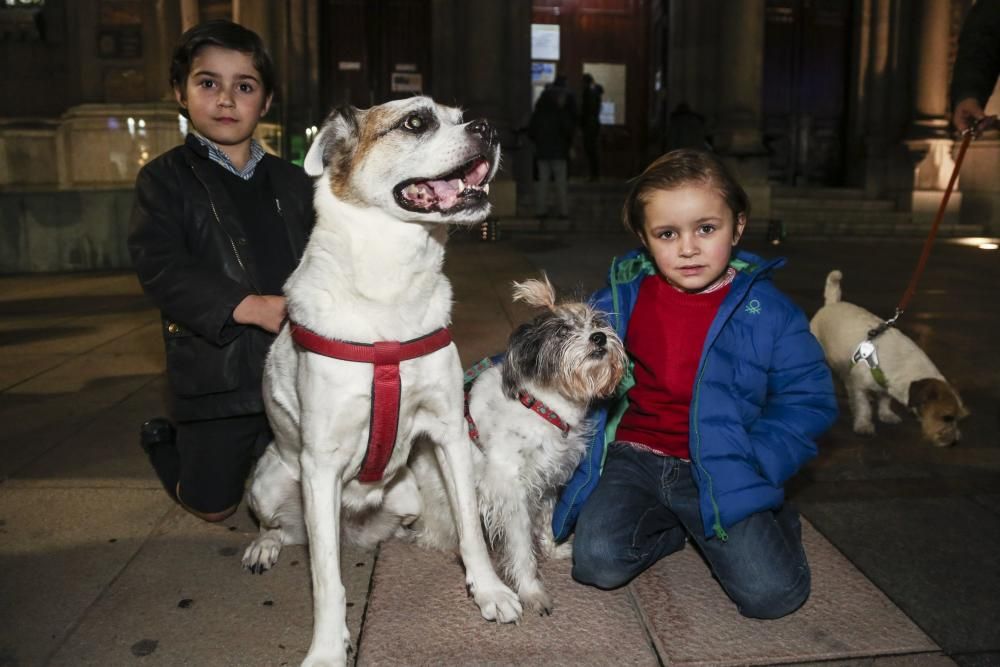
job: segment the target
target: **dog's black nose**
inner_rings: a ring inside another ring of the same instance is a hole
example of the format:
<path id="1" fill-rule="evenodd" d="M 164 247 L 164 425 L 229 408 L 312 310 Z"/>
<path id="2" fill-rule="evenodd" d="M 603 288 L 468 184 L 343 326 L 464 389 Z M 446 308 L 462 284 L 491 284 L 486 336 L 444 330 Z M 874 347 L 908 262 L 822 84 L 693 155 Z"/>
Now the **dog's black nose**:
<path id="1" fill-rule="evenodd" d="M 600 347 L 604 347 L 607 341 L 607 336 L 602 332 L 594 332 L 590 337 L 590 341 L 596 345 Z"/>
<path id="2" fill-rule="evenodd" d="M 498 142 L 498 135 L 495 129 L 484 119 L 478 119 L 467 124 L 467 131 L 480 137 L 489 144 L 494 144 Z"/>

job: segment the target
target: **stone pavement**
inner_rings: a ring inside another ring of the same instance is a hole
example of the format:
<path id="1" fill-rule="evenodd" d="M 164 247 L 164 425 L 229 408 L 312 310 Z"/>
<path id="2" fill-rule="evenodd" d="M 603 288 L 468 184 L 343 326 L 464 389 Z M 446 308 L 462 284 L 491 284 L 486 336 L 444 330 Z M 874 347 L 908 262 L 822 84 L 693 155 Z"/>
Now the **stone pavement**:
<path id="1" fill-rule="evenodd" d="M 734 614 L 691 549 L 670 557 L 625 589 L 607 594 L 572 583 L 565 560 L 547 563 L 543 572 L 558 605 L 552 617 L 526 619 L 520 627 L 486 625 L 464 593 L 460 567 L 451 557 L 392 542 L 373 553 L 346 548 L 343 561 L 349 618 L 361 664 L 702 664 L 960 665 L 974 667 L 1000 664 L 1000 360 L 995 346 L 1000 254 L 953 244 L 940 244 L 901 328 L 916 339 L 960 390 L 973 415 L 963 424 L 964 440 L 952 449 L 936 449 L 921 441 L 915 420 L 880 428 L 876 438 L 855 437 L 845 416 L 821 443 L 819 458 L 796 477 L 789 491 L 807 519 L 806 544 L 814 569 L 814 595 L 800 613 L 776 622 L 750 622 Z M 175 507 L 162 493 L 137 444 L 137 424 L 163 410 L 164 377 L 158 320 L 129 273 L 12 276 L 0 278 L 0 624 L 0 667 L 41 665 L 295 665 L 308 647 L 312 621 L 306 549 L 287 548 L 276 568 L 261 577 L 240 571 L 239 557 L 255 529 L 244 510 L 222 524 L 206 525 Z M 601 285 L 609 257 L 633 245 L 626 236 L 528 231 L 506 232 L 497 243 L 481 243 L 461 232 L 452 239 L 446 269 L 456 289 L 455 336 L 466 364 L 502 348 L 511 328 L 530 314 L 509 301 L 509 282 L 547 270 L 557 286 L 585 293 Z M 819 306 L 826 271 L 843 269 L 845 297 L 887 316 L 904 288 L 921 247 L 913 242 L 796 241 L 777 249 L 791 260 L 775 279 L 809 314 Z M 768 255 L 757 234 L 748 244 Z"/>

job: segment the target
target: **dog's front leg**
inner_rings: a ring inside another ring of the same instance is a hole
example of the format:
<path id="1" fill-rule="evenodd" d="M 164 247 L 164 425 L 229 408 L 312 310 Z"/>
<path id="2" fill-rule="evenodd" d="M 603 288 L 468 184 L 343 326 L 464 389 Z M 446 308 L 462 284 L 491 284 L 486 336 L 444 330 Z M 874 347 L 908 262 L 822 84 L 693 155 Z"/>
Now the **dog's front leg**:
<path id="1" fill-rule="evenodd" d="M 490 488 L 492 492 L 486 501 L 490 508 L 486 515 L 486 521 L 490 534 L 498 536 L 501 565 L 509 580 L 514 583 L 519 597 L 524 607 L 540 614 L 551 614 L 552 602 L 538 577 L 538 565 L 534 550 L 532 522 L 522 482 L 517 479 L 501 479 L 491 483 L 481 482 L 481 487 Z"/>
<path id="2" fill-rule="evenodd" d="M 307 446 L 301 454 L 302 476 L 302 492 L 306 525 L 308 530 L 314 610 L 314 623 L 312 643 L 302 667 L 340 667 L 346 664 L 350 638 L 346 622 L 346 597 L 340 571 L 340 520 L 342 487 L 342 467 L 330 453 L 313 451 Z"/>
<path id="3" fill-rule="evenodd" d="M 457 434 L 453 432 L 445 441 L 436 439 L 435 453 L 444 476 L 458 531 L 461 558 L 466 569 L 466 583 L 484 619 L 506 623 L 520 621 L 522 607 L 516 595 L 499 578 L 493 569 L 486 547 L 480 523 L 478 504 L 473 481 L 473 466 L 470 452 L 473 444 L 464 432 L 464 426 L 459 426 Z"/>

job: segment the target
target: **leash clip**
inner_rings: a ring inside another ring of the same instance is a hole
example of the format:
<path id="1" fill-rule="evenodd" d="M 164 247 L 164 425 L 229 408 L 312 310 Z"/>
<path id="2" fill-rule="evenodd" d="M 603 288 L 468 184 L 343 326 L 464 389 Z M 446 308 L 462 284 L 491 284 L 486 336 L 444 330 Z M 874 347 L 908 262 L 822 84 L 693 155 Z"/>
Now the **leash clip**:
<path id="1" fill-rule="evenodd" d="M 991 116 L 985 116 L 979 119 L 960 133 L 963 138 L 971 134 L 973 139 L 978 139 L 981 134 L 997 126 L 998 124 L 998 116 L 995 115 Z"/>
<path id="2" fill-rule="evenodd" d="M 903 311 L 897 307 L 892 317 L 886 320 L 874 328 L 869 330 L 867 336 L 867 341 L 872 341 L 890 328 L 894 326 L 899 317 L 903 314 Z"/>

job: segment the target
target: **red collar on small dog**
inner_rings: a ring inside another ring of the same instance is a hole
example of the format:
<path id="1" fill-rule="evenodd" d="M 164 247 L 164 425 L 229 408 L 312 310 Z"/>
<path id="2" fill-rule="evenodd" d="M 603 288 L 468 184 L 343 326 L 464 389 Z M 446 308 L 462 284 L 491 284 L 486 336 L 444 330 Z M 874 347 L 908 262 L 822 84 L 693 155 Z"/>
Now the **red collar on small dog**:
<path id="1" fill-rule="evenodd" d="M 479 431 L 470 411 L 470 396 L 472 384 L 479 375 L 493 365 L 491 358 L 485 358 L 466 371 L 464 376 L 465 386 L 465 417 L 467 421 L 470 438 L 478 445 L 480 444 Z M 525 407 L 532 410 L 561 430 L 564 438 L 568 436 L 571 426 L 545 404 L 539 401 L 522 389 L 518 394 L 518 399 Z"/>
<path id="2" fill-rule="evenodd" d="M 369 441 L 358 479 L 362 482 L 373 482 L 381 480 L 393 450 L 397 435 L 401 390 L 399 363 L 426 355 L 448 346 L 452 341 L 450 331 L 446 328 L 441 328 L 424 336 L 404 342 L 394 341 L 381 341 L 373 343 L 360 343 L 326 338 L 290 320 L 290 329 L 294 343 L 311 352 L 340 360 L 374 364 Z"/>
<path id="3" fill-rule="evenodd" d="M 544 403 L 536 399 L 524 390 L 518 392 L 518 400 L 527 408 L 532 410 L 558 428 L 562 431 L 564 438 L 568 436 L 569 431 L 571 427 L 554 411 Z"/>

